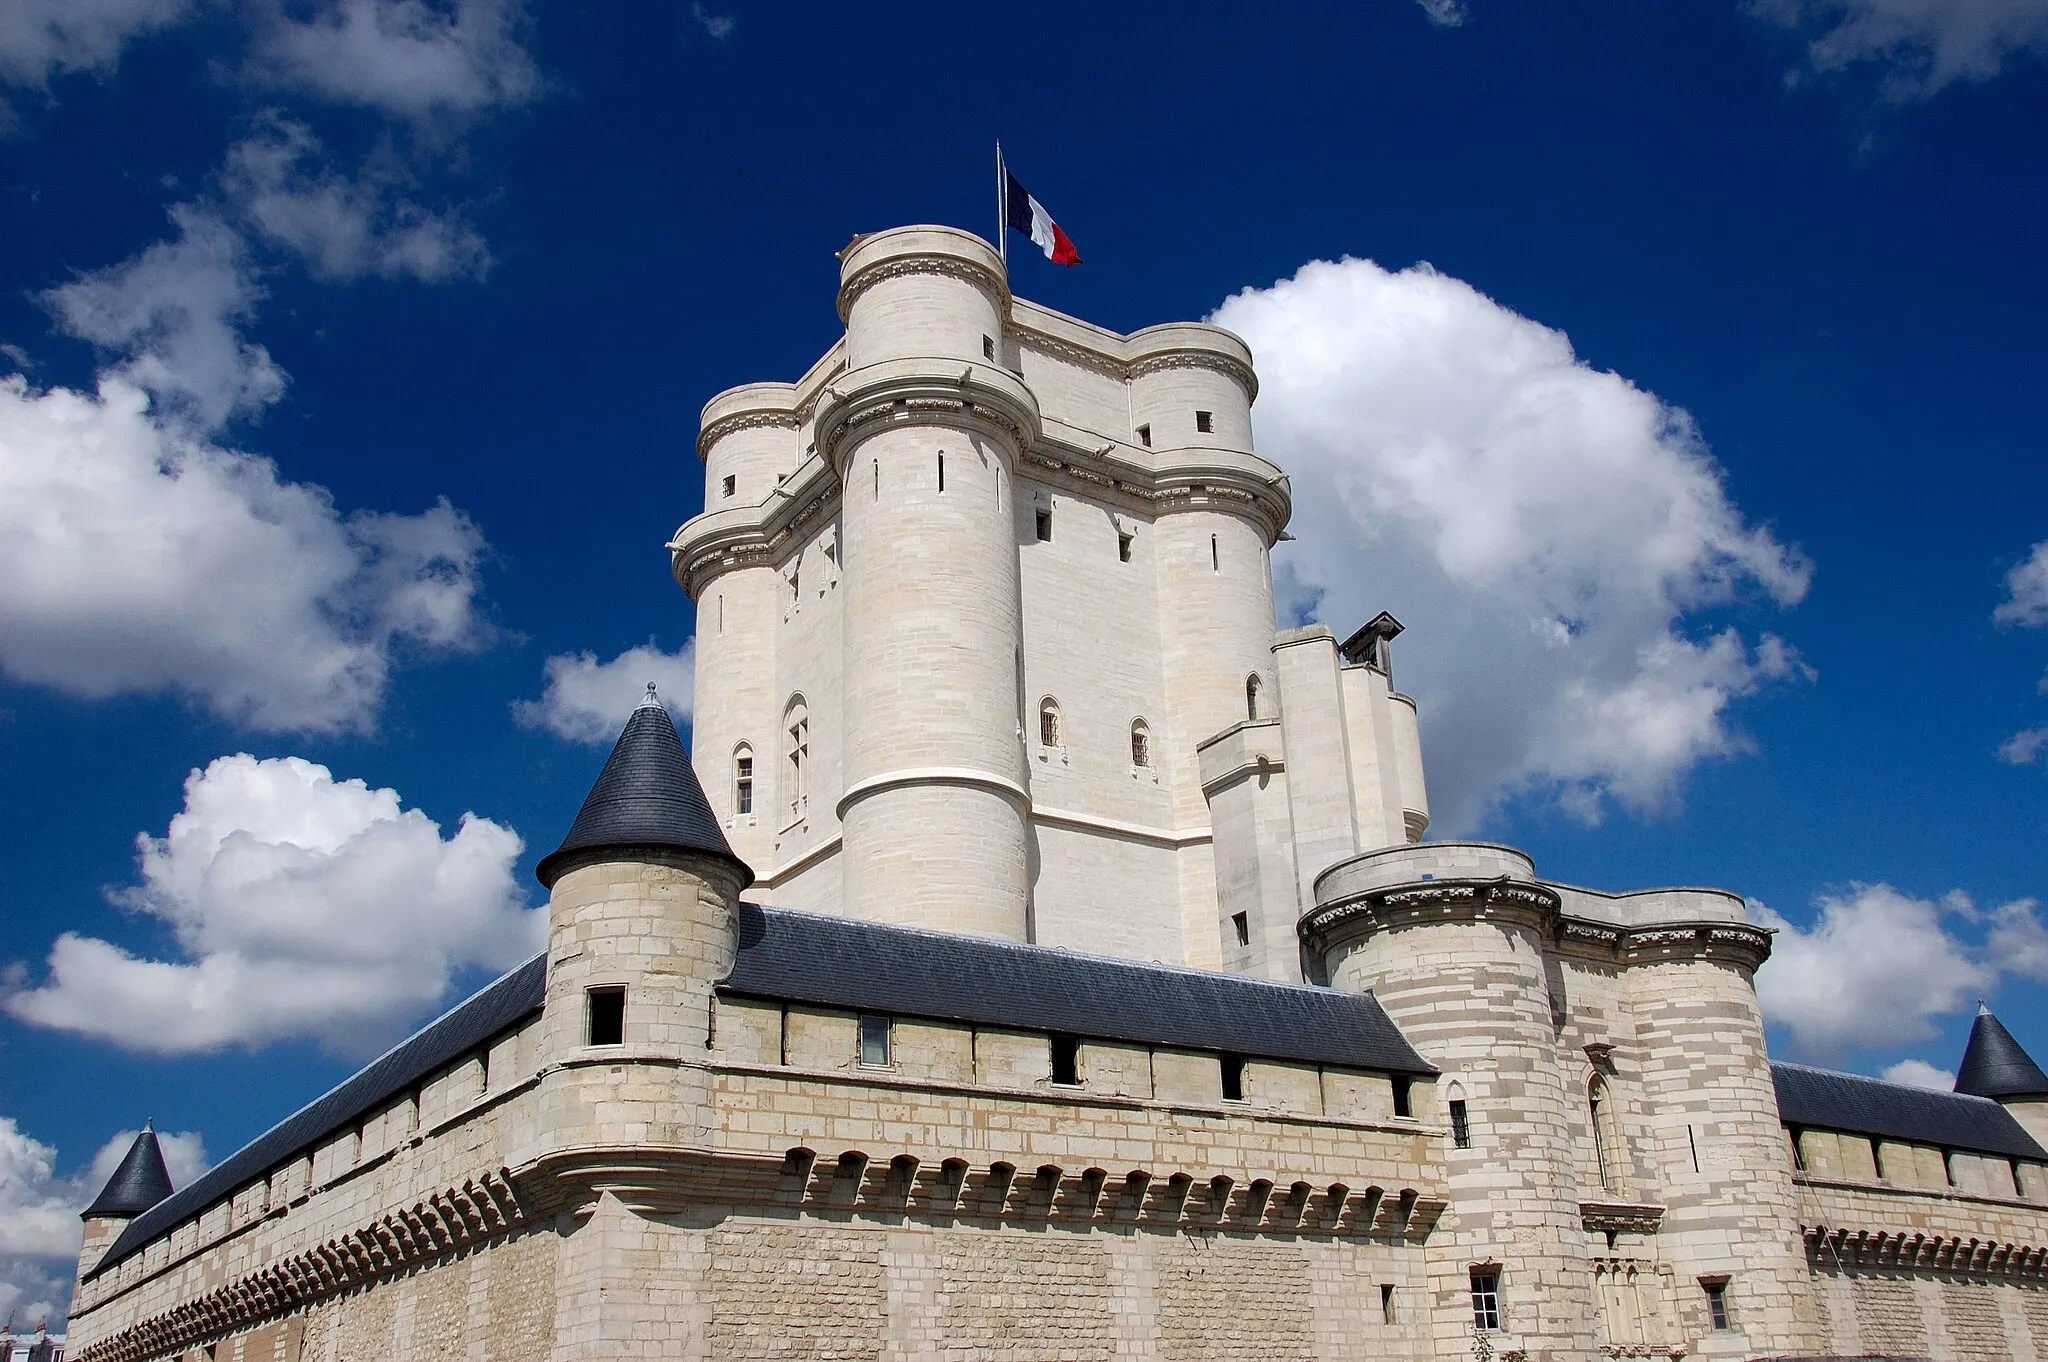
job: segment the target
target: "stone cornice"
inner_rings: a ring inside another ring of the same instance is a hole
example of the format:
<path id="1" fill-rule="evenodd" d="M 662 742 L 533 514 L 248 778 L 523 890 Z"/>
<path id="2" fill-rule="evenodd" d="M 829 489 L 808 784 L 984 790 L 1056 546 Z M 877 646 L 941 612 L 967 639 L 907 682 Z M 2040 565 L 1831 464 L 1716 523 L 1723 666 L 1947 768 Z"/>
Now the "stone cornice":
<path id="1" fill-rule="evenodd" d="M 1613 1232 L 1643 1234 L 1657 1233 L 1664 1213 L 1664 1206 L 1647 1203 L 1603 1202 L 1582 1202 L 1580 1207 L 1583 1228 L 1590 1233 Z"/>
<path id="2" fill-rule="evenodd" d="M 511 1172 L 500 1167 L 433 1194 L 407 1209 L 387 1214 L 321 1244 L 275 1260 L 161 1314 L 140 1321 L 72 1355 L 74 1362 L 132 1362 L 168 1355 L 295 1312 L 327 1298 L 374 1281 L 394 1277 L 421 1264 L 504 1237 L 529 1221 L 533 1210 L 515 1190 Z"/>
<path id="3" fill-rule="evenodd" d="M 712 575 L 735 568 L 770 565 L 782 555 L 791 539 L 816 522 L 837 513 L 842 484 L 821 459 L 807 460 L 790 480 L 779 487 L 762 504 L 702 514 L 685 523 L 665 546 L 671 553 L 672 576 L 694 601 Z"/>
<path id="4" fill-rule="evenodd" d="M 859 444 L 880 430 L 896 425 L 935 426 L 985 435 L 1021 452 L 1037 439 L 1041 423 L 1036 398 L 1016 375 L 998 367 L 936 357 L 907 357 L 880 362 L 841 374 L 825 388 L 816 414 L 817 453 L 843 475 L 845 464 Z"/>
<path id="5" fill-rule="evenodd" d="M 800 423 L 798 413 L 794 411 L 756 410 L 739 412 L 721 418 L 703 427 L 696 442 L 696 449 L 700 460 L 706 458 L 712 446 L 727 436 L 744 430 L 766 428 L 796 430 Z"/>
<path id="6" fill-rule="evenodd" d="M 1193 349 L 1151 352 L 1133 361 L 1101 349 L 1075 343 L 1043 329 L 1013 320 L 1005 330 L 1008 338 L 1076 367 L 1086 368 L 1123 382 L 1176 368 L 1207 368 L 1231 378 L 1244 390 L 1248 402 L 1256 402 L 1259 387 L 1255 371 L 1236 357 L 1210 350 Z"/>
<path id="7" fill-rule="evenodd" d="M 1631 926 L 1563 915 L 1559 893 L 1541 883 L 1504 876 L 1496 879 L 1447 879 L 1386 885 L 1321 904 L 1300 919 L 1298 932 L 1318 954 L 1341 942 L 1385 930 L 1426 923 L 1512 920 L 1539 933 L 1556 949 L 1626 967 L 1682 960 L 1727 960 L 1753 972 L 1770 954 L 1769 932 L 1735 922 L 1667 922 Z"/>
<path id="8" fill-rule="evenodd" d="M 854 302 L 871 287 L 893 279 L 922 275 L 959 279 L 979 287 L 997 299 L 1000 311 L 1007 316 L 1011 306 L 1011 295 L 1007 281 L 999 271 L 986 268 L 978 262 L 955 255 L 918 254 L 885 258 L 859 269 L 842 283 L 837 300 L 838 315 L 842 323 L 848 321 Z"/>
<path id="9" fill-rule="evenodd" d="M 1133 379 L 1176 368 L 1204 368 L 1220 373 L 1234 380 L 1245 391 L 1248 402 L 1255 402 L 1258 394 L 1258 383 L 1253 370 L 1233 357 L 1210 351 L 1188 350 L 1149 355 L 1130 365 L 1128 372 Z"/>
<path id="10" fill-rule="evenodd" d="M 1862 1229 L 1817 1224 L 1800 1227 L 1810 1263 L 1823 1268 L 1831 1263 L 1844 1273 L 1859 1268 L 1970 1273 L 1999 1273 L 2040 1278 L 2048 1275 L 2048 1245 L 1908 1229 Z"/>

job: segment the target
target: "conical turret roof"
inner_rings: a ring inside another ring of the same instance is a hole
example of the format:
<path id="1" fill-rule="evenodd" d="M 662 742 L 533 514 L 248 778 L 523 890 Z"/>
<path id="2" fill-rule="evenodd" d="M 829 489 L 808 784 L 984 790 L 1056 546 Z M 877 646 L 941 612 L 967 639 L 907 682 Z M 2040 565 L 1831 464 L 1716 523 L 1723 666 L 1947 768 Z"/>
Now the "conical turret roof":
<path id="1" fill-rule="evenodd" d="M 132 1219 L 170 1195 L 173 1189 L 157 1137 L 151 1123 L 147 1123 L 96 1199 L 82 1214 L 82 1219 L 112 1218 Z"/>
<path id="2" fill-rule="evenodd" d="M 2048 1077 L 1992 1013 L 1980 1005 L 1957 1075 L 1954 1091 L 1987 1098 L 2048 1097 Z"/>
<path id="3" fill-rule="evenodd" d="M 650 683 L 646 699 L 634 710 L 563 843 L 537 865 L 536 876 L 549 888 L 573 861 L 596 859 L 594 852 L 666 849 L 698 853 L 723 859 L 741 871 L 743 886 L 753 882 L 752 871 L 731 850 L 704 795 L 674 725 Z"/>

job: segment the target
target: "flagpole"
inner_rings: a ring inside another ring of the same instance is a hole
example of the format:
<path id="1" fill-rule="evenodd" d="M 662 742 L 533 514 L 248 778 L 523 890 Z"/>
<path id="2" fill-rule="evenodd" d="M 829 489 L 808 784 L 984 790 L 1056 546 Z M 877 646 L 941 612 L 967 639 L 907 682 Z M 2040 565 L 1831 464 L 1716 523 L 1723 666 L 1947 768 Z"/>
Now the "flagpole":
<path id="1" fill-rule="evenodd" d="M 1000 258 L 1007 270 L 1007 185 L 999 137 L 996 141 L 996 179 L 998 214 L 998 225 L 996 234 Z"/>

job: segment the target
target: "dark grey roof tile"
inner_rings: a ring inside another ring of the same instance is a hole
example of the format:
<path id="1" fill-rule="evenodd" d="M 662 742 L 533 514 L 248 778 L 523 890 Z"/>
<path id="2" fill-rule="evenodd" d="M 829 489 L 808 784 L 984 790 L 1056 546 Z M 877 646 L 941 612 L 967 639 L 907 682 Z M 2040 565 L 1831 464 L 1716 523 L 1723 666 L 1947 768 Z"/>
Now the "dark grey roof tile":
<path id="1" fill-rule="evenodd" d="M 2048 1077 L 1992 1013 L 1982 1009 L 1975 1018 L 1954 1085 L 1955 1092 L 1990 1098 L 2048 1096 Z"/>
<path id="2" fill-rule="evenodd" d="M 82 1219 L 107 1218 L 131 1219 L 172 1195 L 173 1189 L 157 1136 L 150 1124 L 146 1123 L 117 1168 L 92 1204 L 82 1214 Z"/>
<path id="3" fill-rule="evenodd" d="M 1871 1078 L 1774 1061 L 1772 1071 L 1782 1121 L 1789 1126 L 1848 1132 L 2006 1157 L 2048 1161 L 2048 1154 L 2004 1108 L 1985 1098 L 1902 1085 Z"/>

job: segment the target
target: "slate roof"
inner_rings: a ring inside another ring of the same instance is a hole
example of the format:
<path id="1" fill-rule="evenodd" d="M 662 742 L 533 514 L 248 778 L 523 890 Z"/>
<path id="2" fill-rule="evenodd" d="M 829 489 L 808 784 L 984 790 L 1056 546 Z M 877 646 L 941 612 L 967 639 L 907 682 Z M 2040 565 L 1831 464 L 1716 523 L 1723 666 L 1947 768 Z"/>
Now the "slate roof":
<path id="1" fill-rule="evenodd" d="M 81 1219 L 110 1218 L 131 1219 L 170 1196 L 173 1189 L 157 1136 L 150 1124 L 146 1123 L 119 1165 L 94 1201 L 81 1215 Z"/>
<path id="2" fill-rule="evenodd" d="M 1988 1098 L 2048 1096 L 2048 1077 L 1990 1011 L 1981 1008 L 1973 1024 L 1954 1085 L 1955 1092 Z"/>
<path id="3" fill-rule="evenodd" d="M 739 953 L 720 993 L 920 1017 L 1422 1076 L 1437 1072 L 1409 1045 L 1371 996 L 1061 950 L 744 904 L 739 909 Z M 158 1237 L 370 1113 L 539 1011 L 545 996 L 545 953 L 514 969 L 200 1177 L 133 1218 L 86 1279 L 108 1270 Z"/>
<path id="4" fill-rule="evenodd" d="M 2011 1158 L 2048 1161 L 2048 1154 L 2000 1104 L 1983 1097 L 1925 1089 L 1793 1064 L 1773 1062 L 1772 1071 L 1782 1121 L 1789 1126 L 1850 1132 Z"/>
<path id="5" fill-rule="evenodd" d="M 948 1020 L 1412 1075 L 1432 1075 L 1437 1071 L 1412 1048 L 1371 996 L 1093 955 L 990 938 L 943 933 L 797 911 L 741 905 L 739 958 L 720 992 L 844 1008 Z"/>
<path id="6" fill-rule="evenodd" d="M 514 969 L 371 1063 L 348 1080 L 277 1125 L 197 1179 L 132 1219 L 87 1277 L 94 1278 L 167 1231 L 310 1148 L 335 1131 L 347 1127 L 438 1070 L 479 1049 L 540 1007 L 545 983 L 545 954 Z"/>
<path id="7" fill-rule="evenodd" d="M 721 858 L 741 871 L 743 887 L 753 882 L 752 870 L 732 852 L 707 802 L 672 721 L 649 684 L 647 698 L 634 710 L 560 847 L 539 862 L 535 873 L 543 885 L 552 888 L 555 879 L 588 853 L 635 848 L 667 848 L 707 854 Z"/>

